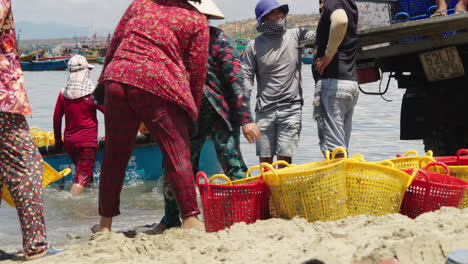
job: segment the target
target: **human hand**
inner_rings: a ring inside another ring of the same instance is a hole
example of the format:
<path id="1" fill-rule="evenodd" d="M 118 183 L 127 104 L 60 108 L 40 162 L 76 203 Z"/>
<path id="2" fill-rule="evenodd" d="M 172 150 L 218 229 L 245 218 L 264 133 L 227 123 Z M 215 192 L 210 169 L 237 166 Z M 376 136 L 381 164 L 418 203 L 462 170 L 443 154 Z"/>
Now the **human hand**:
<path id="1" fill-rule="evenodd" d="M 259 140 L 260 138 L 260 132 L 257 127 L 255 123 L 249 123 L 242 126 L 242 131 L 245 137 L 249 143 L 254 143 L 254 142 Z"/>
<path id="2" fill-rule="evenodd" d="M 324 56 L 319 58 L 315 60 L 315 67 L 317 71 L 318 71 L 320 75 L 323 75 L 323 73 L 325 69 L 330 63 L 332 61 L 333 57 L 327 57 L 325 54 Z"/>

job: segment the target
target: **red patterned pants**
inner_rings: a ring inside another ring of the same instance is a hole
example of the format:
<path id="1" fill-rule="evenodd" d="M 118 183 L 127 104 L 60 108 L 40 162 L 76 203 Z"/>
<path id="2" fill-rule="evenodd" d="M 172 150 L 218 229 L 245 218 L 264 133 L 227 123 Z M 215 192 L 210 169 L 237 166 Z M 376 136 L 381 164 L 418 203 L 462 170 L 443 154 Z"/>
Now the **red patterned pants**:
<path id="1" fill-rule="evenodd" d="M 165 176 L 170 183 L 183 218 L 200 214 L 196 201 L 195 182 L 190 159 L 189 127 L 192 122 L 188 115 L 177 104 L 170 102 L 139 88 L 115 82 L 106 82 L 105 87 L 106 94 L 105 101 L 105 125 L 106 143 L 104 151 L 104 157 L 101 171 L 99 189 L 99 212 L 101 216 L 112 217 L 120 214 L 120 195 L 124 180 L 125 170 L 133 149 L 140 122 L 144 123 L 161 150 L 164 160 Z"/>
<path id="2" fill-rule="evenodd" d="M 15 203 L 21 227 L 23 242 L 23 250 L 26 256 L 30 256 L 44 252 L 48 247 L 46 240 L 46 230 L 44 222 L 43 207 L 42 179 L 43 165 L 43 160 L 30 134 L 26 120 L 23 115 L 0 112 L 0 198 L 2 193 L 2 184 L 6 185 Z"/>
<path id="3" fill-rule="evenodd" d="M 90 147 L 71 145 L 67 146 L 66 144 L 65 149 L 70 156 L 76 168 L 76 173 L 74 179 L 74 183 L 82 186 L 87 187 L 90 182 L 93 182 L 93 170 L 96 158 L 97 148 L 95 147 Z"/>

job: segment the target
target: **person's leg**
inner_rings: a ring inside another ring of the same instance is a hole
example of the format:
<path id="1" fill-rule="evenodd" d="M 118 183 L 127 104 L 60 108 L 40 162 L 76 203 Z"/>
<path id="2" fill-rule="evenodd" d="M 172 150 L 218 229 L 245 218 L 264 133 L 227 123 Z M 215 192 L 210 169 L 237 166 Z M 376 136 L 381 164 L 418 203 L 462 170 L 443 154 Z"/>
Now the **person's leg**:
<path id="1" fill-rule="evenodd" d="M 278 111 L 278 120 L 279 124 L 276 137 L 277 139 L 277 160 L 283 160 L 291 164 L 292 162 L 292 158 L 297 152 L 302 126 L 302 105 L 296 104 L 297 105 L 292 105 L 280 107 Z M 279 168 L 285 167 L 284 165 L 280 165 Z"/>
<path id="2" fill-rule="evenodd" d="M 467 10 L 468 0 L 459 0 L 455 7 L 455 9 L 454 7 L 456 13 L 465 13 Z"/>
<path id="3" fill-rule="evenodd" d="M 348 148 L 352 129 L 352 122 L 354 111 L 355 106 L 358 100 L 359 92 L 358 83 L 354 81 L 343 80 L 339 80 L 338 85 L 341 93 L 349 95 L 350 100 L 346 100 L 347 106 L 344 122 L 345 139 L 345 143 Z"/>
<path id="4" fill-rule="evenodd" d="M 106 114 L 104 115 L 105 119 L 105 127 L 106 141 L 104 151 L 104 156 L 101 170 L 99 186 L 99 213 L 101 217 L 99 232 L 110 232 L 112 224 L 112 217 L 119 215 L 120 197 L 125 175 L 125 171 L 134 146 L 140 121 L 133 109 L 129 106 L 128 89 L 137 89 L 130 86 L 114 82 L 107 82 L 105 86 L 106 91 L 105 104 Z"/>
<path id="5" fill-rule="evenodd" d="M 76 173 L 73 185 L 71 189 L 71 194 L 74 196 L 79 196 L 83 190 L 87 187 L 90 182 L 92 182 L 93 174 L 93 170 L 95 162 L 96 156 L 97 148 L 93 147 L 75 147 L 74 162 L 76 169 Z"/>
<path id="6" fill-rule="evenodd" d="M 256 154 L 259 158 L 260 163 L 266 162 L 271 164 L 273 161 L 273 157 L 276 152 L 276 128 L 277 130 L 276 121 L 276 109 L 272 109 L 267 111 L 263 112 L 256 111 L 256 119 L 255 121 L 260 132 L 261 136 L 259 141 L 256 141 Z"/>
<path id="7" fill-rule="evenodd" d="M 138 108 L 139 117 L 141 118 L 151 133 L 153 138 L 160 148 L 163 155 L 165 174 L 170 183 L 181 213 L 183 228 L 190 228 L 204 225 L 198 220 L 197 215 L 200 214 L 196 199 L 195 181 L 192 169 L 190 156 L 189 127 L 192 122 L 184 110 L 176 104 L 147 93 L 139 93 L 135 91 L 131 91 L 132 96 L 131 101 L 135 109 Z"/>
<path id="8" fill-rule="evenodd" d="M 218 159 L 222 167 L 225 174 L 232 180 L 236 180 L 245 178 L 245 174 L 247 170 L 247 167 L 243 159 L 240 148 L 240 127 L 234 127 L 231 132 L 225 124 L 223 120 L 219 120 L 217 124 L 212 132 L 212 138 L 214 141 Z"/>
<path id="9" fill-rule="evenodd" d="M 338 80 L 334 79 L 322 79 L 317 82 L 315 89 L 314 112 L 314 117 L 317 122 L 320 149 L 324 154 L 327 150 L 331 152 L 337 147 L 342 147 L 346 148 L 348 147 L 345 140 L 344 122 L 350 100 L 352 100 L 352 96 L 340 93 L 338 90 Z M 340 153 L 337 158 L 341 157 L 345 154 Z"/>
<path id="10" fill-rule="evenodd" d="M 448 9 L 447 4 L 445 0 L 436 0 L 436 4 L 437 6 L 436 11 L 430 16 L 432 17 L 445 16 L 447 15 L 447 11 Z"/>
<path id="11" fill-rule="evenodd" d="M 10 113 L 0 112 L 0 168 L 0 181 L 6 185 L 15 203 L 21 227 L 23 242 L 23 252 L 27 258 L 41 256 L 47 252 L 48 246 L 46 239 L 46 229 L 44 221 L 43 206 L 42 176 L 43 170 L 43 160 L 30 134 L 29 129 L 24 116 Z"/>

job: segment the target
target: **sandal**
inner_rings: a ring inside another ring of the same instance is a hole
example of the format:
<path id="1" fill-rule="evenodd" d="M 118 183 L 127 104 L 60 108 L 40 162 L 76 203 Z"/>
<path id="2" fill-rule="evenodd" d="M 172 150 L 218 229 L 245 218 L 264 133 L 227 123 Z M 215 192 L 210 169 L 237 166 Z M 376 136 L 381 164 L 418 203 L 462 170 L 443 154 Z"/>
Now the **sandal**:
<path id="1" fill-rule="evenodd" d="M 447 10 L 438 10 L 436 11 L 430 16 L 431 18 L 434 17 L 447 16 Z"/>
<path id="2" fill-rule="evenodd" d="M 462 9 L 457 9 L 459 10 L 455 10 L 454 13 L 455 14 L 462 14 L 467 13 L 467 11 Z"/>
<path id="3" fill-rule="evenodd" d="M 16 255 L 8 253 L 2 250 L 0 250 L 0 261 L 8 260 L 12 260 L 16 258 Z"/>

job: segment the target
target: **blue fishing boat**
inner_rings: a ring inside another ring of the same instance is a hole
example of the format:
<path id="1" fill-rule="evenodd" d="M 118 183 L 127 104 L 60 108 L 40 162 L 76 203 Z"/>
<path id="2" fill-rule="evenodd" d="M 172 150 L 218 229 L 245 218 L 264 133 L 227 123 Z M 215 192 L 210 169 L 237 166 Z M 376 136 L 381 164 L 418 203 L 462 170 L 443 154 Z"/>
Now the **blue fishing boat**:
<path id="1" fill-rule="evenodd" d="M 67 68 L 67 64 L 69 60 L 70 59 L 62 59 L 58 60 L 54 60 L 34 61 L 21 61 L 21 67 L 23 71 L 46 71 L 63 70 Z"/>
<path id="2" fill-rule="evenodd" d="M 302 63 L 307 64 L 312 64 L 313 62 L 314 55 L 312 54 L 305 54 L 301 55 L 301 57 Z"/>
<path id="3" fill-rule="evenodd" d="M 138 135 L 136 144 L 126 169 L 125 182 L 143 181 L 152 180 L 157 180 L 163 175 L 162 160 L 162 154 L 158 146 L 152 142 L 149 136 Z M 63 152 L 57 153 L 54 145 L 39 147 L 44 160 L 52 166 L 56 171 L 61 171 L 67 168 L 71 168 L 73 172 L 63 178 L 66 184 L 72 184 L 76 173 L 76 169 L 68 154 Z M 222 168 L 219 164 L 214 147 L 214 142 L 211 140 L 207 140 L 202 150 L 200 161 L 200 169 L 209 175 L 222 172 Z M 103 151 L 105 140 L 100 140 L 94 171 L 94 183 L 98 183 L 103 157 Z M 64 182 L 59 180 L 57 183 Z"/>

